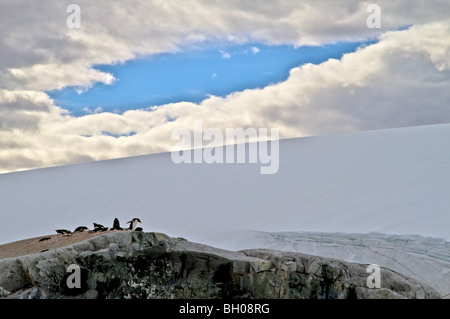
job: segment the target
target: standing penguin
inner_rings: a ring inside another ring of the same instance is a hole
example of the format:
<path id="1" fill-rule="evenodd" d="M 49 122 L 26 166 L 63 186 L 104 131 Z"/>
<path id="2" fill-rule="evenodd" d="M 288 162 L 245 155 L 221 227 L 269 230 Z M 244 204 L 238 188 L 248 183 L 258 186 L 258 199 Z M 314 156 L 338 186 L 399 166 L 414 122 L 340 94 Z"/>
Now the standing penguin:
<path id="1" fill-rule="evenodd" d="M 112 230 L 122 230 L 124 229 L 120 227 L 120 223 L 118 219 L 116 218 L 115 218 L 113 223 L 113 227 L 109 229 Z"/>
<path id="2" fill-rule="evenodd" d="M 137 225 L 137 223 L 141 223 L 140 219 L 138 218 L 133 218 L 132 220 L 127 222 L 128 223 L 130 223 L 130 225 L 128 229 L 132 231 L 134 231 Z"/>

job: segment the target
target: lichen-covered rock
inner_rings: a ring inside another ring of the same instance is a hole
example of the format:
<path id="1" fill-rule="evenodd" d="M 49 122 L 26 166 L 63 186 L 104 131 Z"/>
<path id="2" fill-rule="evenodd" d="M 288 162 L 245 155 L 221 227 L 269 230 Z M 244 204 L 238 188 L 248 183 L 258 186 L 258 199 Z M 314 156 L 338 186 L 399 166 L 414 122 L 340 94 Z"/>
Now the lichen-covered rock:
<path id="1" fill-rule="evenodd" d="M 190 242 L 181 238 L 171 238 L 163 234 L 124 231 L 105 234 L 80 243 L 50 251 L 14 258 L 0 260 L 0 297 L 7 298 L 259 298 L 314 298 L 318 299 L 339 298 L 440 298 L 439 294 L 432 288 L 388 269 L 382 268 L 381 289 L 369 289 L 366 282 L 369 275 L 366 271 L 367 265 L 346 262 L 296 253 L 289 253 L 271 250 L 250 250 L 234 252 Z M 73 288 L 68 285 L 71 273 L 66 270 L 71 263 L 79 266 L 81 286 Z"/>

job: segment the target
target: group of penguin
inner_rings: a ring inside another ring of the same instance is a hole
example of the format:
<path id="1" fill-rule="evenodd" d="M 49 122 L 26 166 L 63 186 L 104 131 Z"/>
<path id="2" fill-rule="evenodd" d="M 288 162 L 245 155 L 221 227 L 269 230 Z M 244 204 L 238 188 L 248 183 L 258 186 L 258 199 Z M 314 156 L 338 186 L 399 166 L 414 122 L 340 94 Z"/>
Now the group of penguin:
<path id="1" fill-rule="evenodd" d="M 126 229 L 120 227 L 120 223 L 118 219 L 116 217 L 111 228 L 106 227 L 100 224 L 94 223 L 93 222 L 94 227 L 92 231 L 90 232 L 103 232 L 109 230 L 123 230 L 138 231 L 142 231 L 144 230 L 140 227 L 136 227 L 138 223 L 142 223 L 140 219 L 138 218 L 134 218 L 130 221 L 126 222 L 130 224 L 128 228 Z M 76 232 L 91 231 L 85 226 L 78 226 L 72 233 L 70 230 L 64 229 L 57 229 L 56 232 L 65 236 L 69 236 Z"/>

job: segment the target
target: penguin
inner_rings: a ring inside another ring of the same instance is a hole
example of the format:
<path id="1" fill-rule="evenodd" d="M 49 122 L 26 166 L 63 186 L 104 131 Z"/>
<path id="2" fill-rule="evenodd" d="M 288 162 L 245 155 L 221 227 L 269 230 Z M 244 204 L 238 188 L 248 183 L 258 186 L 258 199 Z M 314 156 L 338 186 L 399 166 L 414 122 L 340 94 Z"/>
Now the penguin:
<path id="1" fill-rule="evenodd" d="M 133 218 L 132 220 L 127 222 L 128 223 L 130 223 L 130 225 L 128 229 L 132 231 L 134 231 L 137 225 L 137 223 L 141 223 L 140 219 L 138 218 Z"/>
<path id="2" fill-rule="evenodd" d="M 143 228 L 142 227 L 138 227 L 134 230 L 137 231 L 138 231 L 142 232 L 143 230 Z"/>
<path id="3" fill-rule="evenodd" d="M 96 232 L 100 231 L 104 232 L 102 231 L 107 231 L 108 229 L 108 228 L 100 224 L 94 223 L 93 222 L 94 227 L 93 231 Z"/>
<path id="4" fill-rule="evenodd" d="M 74 231 L 75 232 L 84 232 L 82 231 L 87 230 L 89 229 L 85 226 L 81 226 L 77 227 Z"/>
<path id="5" fill-rule="evenodd" d="M 69 236 L 73 233 L 71 231 L 64 229 L 58 229 L 55 231 L 59 234 L 61 234 L 65 236 Z"/>
<path id="6" fill-rule="evenodd" d="M 116 218 L 115 218 L 113 223 L 113 227 L 109 229 L 112 230 L 122 230 L 124 229 L 120 227 L 120 223 L 118 219 Z"/>
<path id="7" fill-rule="evenodd" d="M 40 239 L 39 242 L 46 241 L 46 240 L 50 240 L 52 238 L 50 237 L 44 237 Z"/>

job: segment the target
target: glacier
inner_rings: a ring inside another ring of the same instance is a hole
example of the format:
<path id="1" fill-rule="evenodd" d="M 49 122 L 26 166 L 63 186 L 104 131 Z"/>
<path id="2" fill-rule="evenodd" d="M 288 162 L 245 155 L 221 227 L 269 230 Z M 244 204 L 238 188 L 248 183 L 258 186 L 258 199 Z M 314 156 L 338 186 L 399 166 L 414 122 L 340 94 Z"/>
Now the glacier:
<path id="1" fill-rule="evenodd" d="M 57 228 L 74 229 L 82 224 L 92 228 L 93 221 L 110 227 L 116 216 L 123 224 L 134 217 L 142 219 L 144 230 L 160 232 L 225 249 L 272 248 L 365 263 L 375 263 L 434 284 L 443 296 L 449 296 L 450 278 L 449 244 L 450 236 L 450 123 L 279 140 L 279 171 L 272 175 L 260 175 L 260 164 L 190 164 L 186 163 L 176 164 L 171 160 L 171 153 L 164 153 L 0 174 L 0 244 L 54 233 Z"/>

